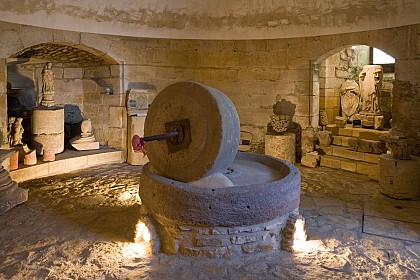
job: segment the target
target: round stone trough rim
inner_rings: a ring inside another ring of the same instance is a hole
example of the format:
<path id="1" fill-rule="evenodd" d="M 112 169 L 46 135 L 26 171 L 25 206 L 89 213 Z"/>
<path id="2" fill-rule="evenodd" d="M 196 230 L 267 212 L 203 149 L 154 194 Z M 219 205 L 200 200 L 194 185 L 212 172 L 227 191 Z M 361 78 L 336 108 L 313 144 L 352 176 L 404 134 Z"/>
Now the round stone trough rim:
<path id="1" fill-rule="evenodd" d="M 300 173 L 297 167 L 289 162 L 265 155 L 250 153 L 240 152 L 236 155 L 238 160 L 254 159 L 261 161 L 266 161 L 288 169 L 289 173 L 279 180 L 260 184 L 239 185 L 213 188 L 209 187 L 197 186 L 163 177 L 150 172 L 148 164 L 144 166 L 140 181 L 139 193 L 141 199 L 149 214 L 158 218 L 165 218 L 180 224 L 187 225 L 222 226 L 242 226 L 259 224 L 273 220 L 298 209 L 300 201 Z M 250 205 L 242 205 L 242 201 L 249 202 Z M 232 208 L 236 202 L 239 207 Z M 208 205 L 217 207 L 208 209 Z M 251 203 L 254 199 L 258 202 Z"/>

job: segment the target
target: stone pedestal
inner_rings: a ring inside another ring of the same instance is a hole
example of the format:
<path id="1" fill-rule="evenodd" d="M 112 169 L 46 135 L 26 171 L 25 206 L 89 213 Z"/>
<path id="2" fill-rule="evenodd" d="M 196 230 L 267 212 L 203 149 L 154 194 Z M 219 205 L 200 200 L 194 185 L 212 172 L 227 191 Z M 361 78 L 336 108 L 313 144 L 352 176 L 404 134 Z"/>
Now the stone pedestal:
<path id="1" fill-rule="evenodd" d="M 7 170 L 5 170 L 1 164 L 5 159 L 11 156 L 16 152 L 12 150 L 0 150 L 0 215 L 4 213 L 17 205 L 22 203 L 26 201 L 28 197 L 28 190 L 19 188 L 17 183 L 12 180 Z"/>
<path id="2" fill-rule="evenodd" d="M 281 135 L 265 135 L 265 154 L 271 156 L 281 159 L 286 160 L 294 164 L 295 164 L 296 160 L 295 151 L 295 134 L 291 133 L 285 133 Z"/>
<path id="3" fill-rule="evenodd" d="M 147 116 L 129 116 L 128 119 L 128 136 L 127 141 L 128 141 L 127 145 L 128 149 L 127 163 L 131 164 L 132 165 L 143 165 L 150 161 L 149 160 L 148 157 L 143 155 L 143 153 L 135 153 L 132 148 L 131 140 L 134 135 L 138 135 L 141 137 L 145 136 L 144 135 L 144 125 L 146 117 Z"/>
<path id="4" fill-rule="evenodd" d="M 60 107 L 45 107 L 41 106 L 34 109 L 32 113 L 32 148 L 36 150 L 37 155 L 43 155 L 44 149 L 49 149 L 53 150 L 55 154 L 60 153 L 64 151 L 64 109 Z"/>
<path id="5" fill-rule="evenodd" d="M 379 190 L 384 194 L 397 199 L 420 199 L 420 157 L 412 155 L 410 160 L 404 159 L 396 159 L 390 154 L 381 154 L 379 162 L 379 168 L 380 172 L 379 181 L 380 186 Z"/>

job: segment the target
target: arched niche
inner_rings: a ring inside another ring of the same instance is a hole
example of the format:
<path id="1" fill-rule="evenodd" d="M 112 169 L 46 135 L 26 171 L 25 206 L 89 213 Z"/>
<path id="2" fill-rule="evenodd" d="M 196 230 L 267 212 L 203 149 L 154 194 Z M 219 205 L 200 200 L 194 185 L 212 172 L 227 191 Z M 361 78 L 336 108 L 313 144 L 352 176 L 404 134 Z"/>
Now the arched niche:
<path id="1" fill-rule="evenodd" d="M 366 45 L 347 45 L 347 46 L 336 48 L 324 54 L 311 64 L 312 76 L 312 108 L 311 112 L 313 113 L 312 126 L 317 128 L 319 117 L 319 111 L 322 110 L 326 111 L 328 117 L 329 123 L 333 123 L 335 117 L 342 115 L 340 99 L 340 90 L 343 83 L 347 81 L 354 81 L 359 85 L 359 75 L 364 65 L 373 65 L 375 61 L 376 65 L 382 65 L 384 74 L 381 92 L 380 103 L 385 119 L 385 128 L 390 128 L 390 120 L 392 117 L 392 97 L 395 79 L 395 70 L 394 63 L 380 63 L 376 62 L 374 56 L 374 50 L 382 50 Z"/>
<path id="2" fill-rule="evenodd" d="M 3 83 L 7 85 L 7 99 L 5 107 L 0 109 L 8 112 L 6 118 L 12 117 L 22 117 L 25 131 L 24 139 L 29 145 L 31 132 L 30 121 L 31 110 L 39 104 L 41 96 L 41 71 L 46 62 L 53 62 L 55 92 L 55 104 L 65 108 L 65 127 L 66 141 L 80 133 L 80 124 L 84 117 L 91 119 L 95 130 L 95 136 L 101 145 L 108 145 L 112 140 L 115 147 L 120 148 L 124 146 L 122 139 L 115 139 L 111 140 L 110 129 L 108 124 L 110 107 L 115 106 L 121 106 L 119 94 L 123 92 L 122 85 L 123 78 L 122 63 L 100 50 L 81 44 L 77 44 L 70 42 L 55 42 L 40 43 L 18 50 L 4 59 L 5 75 Z"/>

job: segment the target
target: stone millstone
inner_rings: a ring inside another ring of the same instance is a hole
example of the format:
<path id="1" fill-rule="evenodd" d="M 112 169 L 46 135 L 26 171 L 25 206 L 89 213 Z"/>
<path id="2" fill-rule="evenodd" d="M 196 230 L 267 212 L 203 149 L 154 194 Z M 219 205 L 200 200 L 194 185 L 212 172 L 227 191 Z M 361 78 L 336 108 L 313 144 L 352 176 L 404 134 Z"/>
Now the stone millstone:
<path id="1" fill-rule="evenodd" d="M 190 126 L 191 142 L 186 148 L 172 153 L 168 151 L 167 141 L 152 141 L 146 143 L 147 154 L 152 165 L 158 170 L 160 175 L 183 182 L 193 181 L 212 174 L 225 171 L 233 161 L 238 149 L 240 133 L 239 118 L 233 103 L 221 92 L 213 88 L 192 82 L 181 82 L 170 85 L 158 94 L 149 109 L 145 123 L 144 134 L 147 136 L 166 133 L 165 123 L 181 120 L 188 119 Z"/>

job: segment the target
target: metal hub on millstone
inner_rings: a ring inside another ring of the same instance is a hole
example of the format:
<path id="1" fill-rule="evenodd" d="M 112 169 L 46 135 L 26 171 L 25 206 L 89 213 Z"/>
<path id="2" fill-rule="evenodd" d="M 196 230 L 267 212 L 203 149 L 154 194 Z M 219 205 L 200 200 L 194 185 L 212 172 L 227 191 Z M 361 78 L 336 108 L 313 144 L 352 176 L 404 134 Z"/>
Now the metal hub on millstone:
<path id="1" fill-rule="evenodd" d="M 186 182 L 199 179 L 212 174 L 225 171 L 234 160 L 239 143 L 240 132 L 239 119 L 233 103 L 221 92 L 213 88 L 192 82 L 178 82 L 167 87 L 159 93 L 151 105 L 146 118 L 144 131 L 144 135 L 174 134 L 165 141 L 159 141 L 147 142 L 146 146 L 149 159 L 151 163 L 158 171 L 160 175 L 176 180 Z"/>

